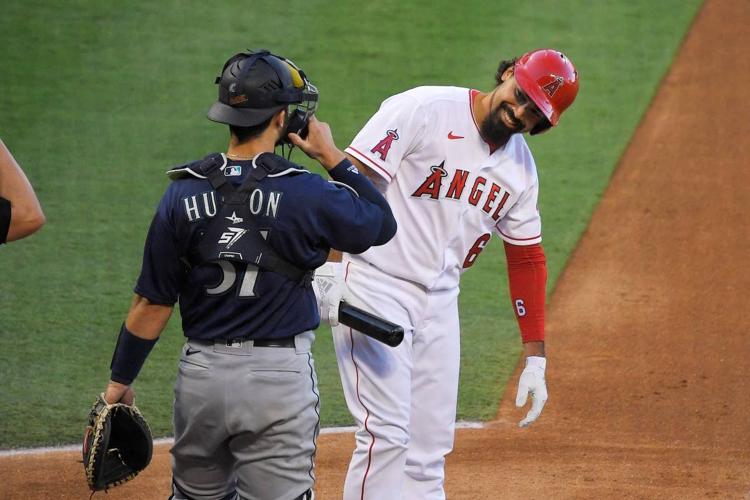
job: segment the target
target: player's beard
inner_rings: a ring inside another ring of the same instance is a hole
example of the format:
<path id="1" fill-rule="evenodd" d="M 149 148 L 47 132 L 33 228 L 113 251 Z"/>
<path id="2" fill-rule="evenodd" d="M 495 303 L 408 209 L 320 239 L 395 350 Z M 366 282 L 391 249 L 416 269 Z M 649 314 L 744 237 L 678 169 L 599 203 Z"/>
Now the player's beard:
<path id="1" fill-rule="evenodd" d="M 480 126 L 480 131 L 484 139 L 498 147 L 503 147 L 508 141 L 513 134 L 521 132 L 524 127 L 523 123 L 515 118 L 510 105 L 506 102 L 502 102 L 496 110 L 488 114 Z M 511 129 L 502 119 L 503 110 L 507 111 L 508 116 L 514 125 Z"/>

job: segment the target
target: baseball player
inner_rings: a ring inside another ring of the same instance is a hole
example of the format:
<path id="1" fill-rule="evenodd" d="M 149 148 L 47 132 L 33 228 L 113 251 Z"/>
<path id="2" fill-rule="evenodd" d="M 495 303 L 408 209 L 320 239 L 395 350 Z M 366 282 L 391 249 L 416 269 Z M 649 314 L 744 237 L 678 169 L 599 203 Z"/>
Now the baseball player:
<path id="1" fill-rule="evenodd" d="M 111 379 L 104 394 L 106 401 L 132 404 L 134 395 L 131 385 L 179 300 L 183 331 L 187 339 L 181 355 L 174 393 L 173 499 L 308 499 L 312 497 L 314 456 L 319 426 L 319 398 L 311 348 L 319 318 L 311 283 L 312 271 L 325 261 L 331 246 L 357 253 L 390 240 L 397 228 L 385 199 L 334 144 L 329 127 L 314 118 L 318 94 L 303 72 L 286 59 L 264 51 L 238 53 L 227 61 L 218 79 L 220 97 L 207 114 L 211 120 L 230 125 L 230 141 L 227 151 L 168 171 L 173 180 L 158 206 L 146 239 L 142 268 L 130 310 L 120 332 L 111 363 Z M 329 182 L 274 153 L 275 145 L 289 140 L 322 165 L 336 182 Z"/>
<path id="2" fill-rule="evenodd" d="M 43 211 L 31 185 L 20 167 L 4 143 L 0 139 L 0 244 L 20 239 L 38 231 L 45 222 Z"/>
<path id="3" fill-rule="evenodd" d="M 398 234 L 387 244 L 358 255 L 343 254 L 344 299 L 352 304 L 405 327 L 404 342 L 396 349 L 385 347 L 334 321 L 335 345 L 346 402 L 357 424 L 356 445 L 345 482 L 345 499 L 444 499 L 444 462 L 453 445 L 460 357 L 458 298 L 460 275 L 474 264 L 494 234 L 502 238 L 506 253 L 512 302 L 520 328 L 526 363 L 519 382 L 516 404 L 522 407 L 531 393 L 531 409 L 519 425 L 526 426 L 537 419 L 548 396 L 545 383 L 544 322 L 546 263 L 541 243 L 541 222 L 537 207 L 538 181 L 534 160 L 522 134 L 538 134 L 557 124 L 561 114 L 576 98 L 579 78 L 571 61 L 557 50 L 536 50 L 513 60 L 501 62 L 496 75 L 497 86 L 489 92 L 453 87 L 419 87 L 388 98 L 345 150 L 357 167 L 371 177 L 384 193 L 399 224 Z"/>

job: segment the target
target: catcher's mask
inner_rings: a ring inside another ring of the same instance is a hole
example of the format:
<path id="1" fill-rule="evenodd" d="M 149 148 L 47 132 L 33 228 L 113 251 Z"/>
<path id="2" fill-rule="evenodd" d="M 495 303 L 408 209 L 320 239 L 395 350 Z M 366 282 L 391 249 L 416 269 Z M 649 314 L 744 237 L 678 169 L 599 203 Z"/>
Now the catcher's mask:
<path id="1" fill-rule="evenodd" d="M 540 133 L 557 124 L 561 115 L 574 101 L 578 92 L 579 82 L 578 73 L 570 60 L 561 52 L 551 49 L 540 49 L 525 54 L 516 61 L 514 67 L 514 75 L 519 86 L 537 106 L 547 119 L 542 121 L 530 131 L 531 136 Z"/>
<path id="2" fill-rule="evenodd" d="M 289 143 L 287 134 L 293 132 L 301 135 L 305 135 L 308 120 L 316 112 L 318 101 L 318 90 L 310 82 L 303 71 L 290 60 L 263 49 L 256 51 L 249 51 L 236 54 L 225 63 L 221 75 L 216 78 L 215 83 L 219 85 L 219 99 L 212 105 L 207 114 L 208 118 L 213 121 L 239 127 L 250 127 L 262 123 L 283 108 L 287 109 L 286 127 L 280 142 Z"/>

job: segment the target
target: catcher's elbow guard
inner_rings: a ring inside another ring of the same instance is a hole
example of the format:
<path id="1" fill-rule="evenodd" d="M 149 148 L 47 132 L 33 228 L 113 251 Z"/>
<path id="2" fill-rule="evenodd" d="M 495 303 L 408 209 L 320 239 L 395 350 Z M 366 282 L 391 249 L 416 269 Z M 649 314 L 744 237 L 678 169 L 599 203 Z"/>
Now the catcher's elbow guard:
<path id="1" fill-rule="evenodd" d="M 89 488 L 93 491 L 106 490 L 132 479 L 151 462 L 153 447 L 153 440 L 149 426 L 137 407 L 118 403 L 109 405 L 101 394 L 90 411 L 88 426 L 85 432 L 82 450 L 84 468 Z"/>

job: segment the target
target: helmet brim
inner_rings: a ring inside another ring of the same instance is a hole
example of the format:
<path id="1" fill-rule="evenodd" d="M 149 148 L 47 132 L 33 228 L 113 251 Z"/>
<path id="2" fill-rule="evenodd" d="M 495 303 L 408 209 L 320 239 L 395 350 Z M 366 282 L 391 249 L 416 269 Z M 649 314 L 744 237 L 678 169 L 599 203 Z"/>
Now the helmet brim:
<path id="1" fill-rule="evenodd" d="M 544 92 L 534 80 L 518 63 L 514 69 L 514 75 L 518 84 L 524 92 L 536 105 L 549 121 L 552 126 L 556 125 L 559 119 L 559 113 L 556 112 L 552 104 Z"/>
<path id="2" fill-rule="evenodd" d="M 286 104 L 270 108 L 261 109 L 255 108 L 243 108 L 233 107 L 217 101 L 211 107 L 208 111 L 207 116 L 211 121 L 241 127 L 251 127 L 262 123 L 270 118 L 280 110 L 285 108 Z"/>

